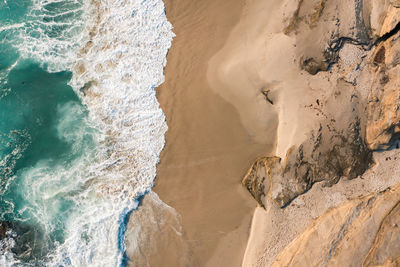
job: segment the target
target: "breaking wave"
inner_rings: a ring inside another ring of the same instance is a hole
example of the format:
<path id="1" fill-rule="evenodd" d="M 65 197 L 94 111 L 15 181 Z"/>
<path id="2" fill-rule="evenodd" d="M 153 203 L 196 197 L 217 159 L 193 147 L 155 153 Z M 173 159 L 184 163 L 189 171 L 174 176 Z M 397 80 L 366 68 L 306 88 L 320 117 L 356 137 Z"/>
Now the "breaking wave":
<path id="1" fill-rule="evenodd" d="M 13 121 L 13 127 L 0 128 L 0 172 L 2 176 L 1 221 L 13 221 L 0 243 L 0 265 L 5 266 L 118 266 L 124 263 L 124 243 L 123 239 L 126 217 L 138 204 L 138 199 L 151 189 L 156 173 L 156 167 L 164 142 L 164 135 L 167 129 L 164 115 L 157 101 L 154 88 L 164 82 L 163 69 L 166 63 L 166 55 L 173 37 L 171 24 L 167 21 L 162 0 L 105 0 L 101 1 L 65 0 L 36 0 L 24 5 L 25 13 L 4 19 L 0 31 L 2 53 L 9 51 L 9 64 L 0 65 L 0 109 L 10 110 L 7 99 L 18 93 L 18 102 L 26 92 L 17 92 L 11 78 L 37 64 L 48 73 L 49 79 L 66 79 L 78 98 L 71 95 L 49 100 L 52 111 L 44 114 L 53 118 L 44 135 L 49 134 L 47 140 L 33 128 L 44 126 L 39 117 L 31 120 L 36 122 L 30 129 L 24 122 Z M 55 138 L 59 147 L 50 146 L 44 150 L 35 150 L 41 157 L 28 161 L 38 139 L 48 143 Z M 13 9 L 20 1 L 0 4 L 2 10 Z M 53 93 L 52 89 L 41 89 L 39 96 L 44 99 Z M 26 243 L 28 247 L 18 252 L 19 243 Z M 22 232 L 29 241 L 18 238 Z M 21 164 L 21 158 L 30 163 Z M 44 82 L 40 85 L 44 88 L 48 85 Z M 25 112 L 36 112 L 33 108 Z M 56 82 L 51 86 L 60 86 Z"/>

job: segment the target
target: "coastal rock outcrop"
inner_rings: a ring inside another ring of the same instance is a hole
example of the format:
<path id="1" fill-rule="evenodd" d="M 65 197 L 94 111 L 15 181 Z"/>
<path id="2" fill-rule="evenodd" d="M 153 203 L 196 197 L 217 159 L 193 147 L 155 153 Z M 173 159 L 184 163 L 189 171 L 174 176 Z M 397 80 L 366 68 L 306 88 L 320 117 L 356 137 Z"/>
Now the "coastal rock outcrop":
<path id="1" fill-rule="evenodd" d="M 270 190 L 272 178 L 275 173 L 271 173 L 275 170 L 276 172 L 276 165 L 279 164 L 281 159 L 277 157 L 265 157 L 259 159 L 255 161 L 243 179 L 242 183 L 256 200 L 260 206 L 265 207 L 263 200 L 267 192 Z"/>
<path id="2" fill-rule="evenodd" d="M 336 2 L 300 0 L 282 32 L 296 40 L 294 52 L 302 69 L 310 74 L 306 79 L 308 84 L 321 80 L 326 80 L 328 85 L 319 92 L 314 93 L 315 102 L 303 105 L 302 110 L 308 113 L 313 126 L 306 133 L 307 137 L 300 143 L 295 143 L 288 149 L 284 160 L 271 160 L 275 157 L 267 157 L 256 161 L 245 176 L 242 182 L 261 206 L 265 207 L 263 197 L 272 198 L 279 207 L 284 207 L 299 195 L 305 193 L 317 182 L 322 182 L 328 186 L 337 182 L 342 177 L 353 179 L 362 174 L 373 164 L 372 151 L 379 149 L 386 149 L 395 144 L 400 135 L 400 94 L 397 76 L 400 59 L 400 44 L 397 40 L 400 36 L 399 12 L 396 3 L 385 1 L 346 1 Z M 259 168 L 260 164 L 267 167 Z"/>
<path id="3" fill-rule="evenodd" d="M 368 100 L 368 118 L 366 128 L 366 141 L 371 149 L 388 149 L 400 136 L 400 129 L 399 125 L 400 119 L 400 101 L 399 80 L 397 76 L 400 69 L 400 43 L 398 40 L 400 36 L 400 32 L 394 32 L 394 34 L 379 44 L 374 51 L 369 70 L 370 74 L 372 78 Z M 383 25 L 392 25 L 395 17 L 392 12 L 388 14 Z M 382 33 L 391 32 L 386 28 L 382 28 Z"/>
<path id="4" fill-rule="evenodd" d="M 346 43 L 354 44 L 366 48 L 372 44 L 374 38 L 370 34 L 369 30 L 363 18 L 364 12 L 366 8 L 364 1 L 359 0 L 331 1 L 321 0 L 317 1 L 313 0 L 301 0 L 297 2 L 297 7 L 290 18 L 288 18 L 288 23 L 283 32 L 290 36 L 295 36 L 296 40 L 296 53 L 300 63 L 300 67 L 312 75 L 314 75 L 321 71 L 326 71 L 334 64 L 338 61 L 339 52 Z"/>
<path id="5" fill-rule="evenodd" d="M 294 41 L 292 57 L 302 78 L 293 83 L 304 91 L 304 99 L 298 98 L 289 102 L 287 95 L 282 94 L 274 104 L 278 109 L 287 110 L 287 102 L 296 107 L 289 110 L 302 114 L 301 127 L 294 123 L 292 135 L 285 134 L 289 126 L 278 128 L 277 151 L 257 160 L 251 167 L 243 179 L 243 183 L 263 209 L 257 209 L 252 228 L 276 236 L 263 239 L 253 234 L 249 242 L 245 262 L 250 266 L 398 266 L 400 262 L 400 185 L 396 167 L 389 161 L 398 160 L 398 153 L 388 149 L 400 147 L 400 86 L 398 77 L 400 58 L 400 2 L 363 0 L 345 1 L 328 1 L 298 0 L 287 15 L 286 26 L 281 31 Z M 287 220 L 295 219 L 308 221 L 301 226 Z M 279 123 L 287 125 L 289 120 L 280 114 Z M 269 246 L 270 240 L 278 240 L 279 245 Z M 282 136 L 292 138 L 288 141 L 282 140 Z"/>
<path id="6" fill-rule="evenodd" d="M 400 185 L 390 189 L 358 199 L 352 200 L 345 203 L 328 211 L 317 219 L 313 221 L 305 231 L 297 237 L 295 241 L 284 250 L 271 266 L 392 266 L 396 266 L 400 261 L 400 252 L 399 248 L 400 240 L 400 201 Z"/>
<path id="7" fill-rule="evenodd" d="M 365 172 L 372 164 L 372 153 L 365 143 L 362 131 L 358 108 L 358 97 L 348 84 L 342 82 L 342 88 L 335 95 L 329 96 L 325 102 L 320 101 L 310 106 L 319 110 L 325 117 L 321 120 L 318 129 L 311 132 L 309 138 L 299 146 L 289 149 L 284 160 L 276 157 L 265 157 L 256 161 L 245 176 L 242 182 L 261 206 L 265 207 L 263 197 L 271 197 L 279 207 L 284 207 L 300 194 L 306 193 L 314 183 L 323 181 L 325 185 L 331 185 L 335 183 L 342 177 L 353 179 Z M 330 112 L 332 106 L 338 103 L 347 103 L 340 109 Z"/>

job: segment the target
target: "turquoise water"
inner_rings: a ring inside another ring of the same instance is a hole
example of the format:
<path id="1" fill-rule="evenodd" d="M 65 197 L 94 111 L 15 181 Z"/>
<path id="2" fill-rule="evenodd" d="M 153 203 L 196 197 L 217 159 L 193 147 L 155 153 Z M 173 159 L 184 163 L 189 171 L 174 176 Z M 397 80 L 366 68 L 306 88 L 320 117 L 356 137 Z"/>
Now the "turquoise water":
<path id="1" fill-rule="evenodd" d="M 172 26 L 167 20 L 162 0 L 104 0 L 100 1 L 80 0 L 0 0 L 0 266 L 123 266 L 126 262 L 125 231 L 129 216 L 138 206 L 138 199 L 151 190 L 156 173 L 156 167 L 164 142 L 164 135 L 167 129 L 164 115 L 156 98 L 155 88 L 164 81 L 163 68 L 166 63 L 166 55 L 173 39 Z M 130 235 L 130 251 L 140 249 L 140 242 Z M 135 230 L 130 232 L 139 234 L 145 221 L 134 221 Z"/>
<path id="2" fill-rule="evenodd" d="M 18 252 L 20 244 L 16 244 L 12 250 L 17 261 L 38 265 L 45 265 L 46 259 L 57 246 L 65 241 L 65 223 L 73 212 L 76 205 L 73 197 L 75 192 L 80 190 L 82 183 L 68 183 L 79 178 L 70 176 L 74 174 L 68 170 L 83 157 L 88 158 L 91 151 L 95 150 L 94 131 L 87 124 L 87 111 L 73 90 L 68 84 L 72 75 L 69 71 L 49 72 L 50 63 L 35 57 L 23 56 L 20 48 L 24 43 L 23 37 L 42 38 L 41 34 L 53 39 L 64 35 L 68 25 L 58 25 L 44 26 L 41 21 L 69 21 L 75 19 L 81 12 L 57 16 L 82 4 L 78 2 L 61 2 L 45 5 L 41 14 L 40 10 L 32 12 L 34 3 L 24 0 L 0 3 L 0 37 L 0 207 L 0 220 L 10 222 L 23 228 L 22 234 L 17 231 L 16 235 L 25 234 L 23 253 Z M 59 51 L 50 49 L 46 55 L 66 53 L 68 46 Z M 7 247 L 1 253 L 6 254 Z"/>
<path id="3" fill-rule="evenodd" d="M 21 221 L 30 226 L 41 233 L 38 237 L 41 248 L 34 247 L 40 259 L 48 249 L 54 248 L 54 242 L 64 242 L 64 222 L 75 203 L 67 196 L 72 192 L 61 192 L 57 194 L 52 193 L 58 185 L 45 183 L 57 181 L 40 181 L 44 174 L 55 170 L 58 165 L 66 167 L 82 156 L 93 143 L 90 133 L 82 137 L 82 140 L 74 140 L 73 136 L 69 139 L 64 137 L 79 131 L 79 127 L 85 127 L 84 120 L 87 113 L 72 89 L 67 84 L 71 76 L 69 72 L 48 73 L 32 61 L 22 61 L 7 75 L 7 82 L 0 88 L 8 93 L 0 100 L 0 134 L 1 138 L 0 143 L 1 158 L 6 161 L 0 168 L 2 175 L 0 194 L 1 220 L 10 221 Z M 74 146 L 74 141 L 81 141 L 80 147 Z M 46 198 L 45 194 L 53 194 Z M 43 217 L 52 217 L 44 220 Z M 32 239 L 32 243 L 37 241 Z"/>

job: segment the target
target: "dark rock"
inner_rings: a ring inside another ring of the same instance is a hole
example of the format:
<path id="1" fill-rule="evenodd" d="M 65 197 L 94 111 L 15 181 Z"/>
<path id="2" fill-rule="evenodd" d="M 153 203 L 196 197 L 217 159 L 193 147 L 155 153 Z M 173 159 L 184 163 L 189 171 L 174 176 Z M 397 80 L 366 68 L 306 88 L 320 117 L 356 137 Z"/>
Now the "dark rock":
<path id="1" fill-rule="evenodd" d="M 373 62 L 375 62 L 373 63 L 377 65 L 379 64 L 383 64 L 385 61 L 385 54 L 386 50 L 384 46 L 382 46 L 378 51 L 375 56 Z"/>
<path id="2" fill-rule="evenodd" d="M 321 71 L 325 71 L 328 69 L 328 65 L 323 62 L 318 62 L 313 58 L 309 58 L 305 59 L 301 58 L 300 61 L 300 68 L 306 71 L 312 75 L 314 75 Z"/>
<path id="3" fill-rule="evenodd" d="M 258 203 L 261 207 L 265 208 L 263 201 L 263 197 L 265 196 L 265 192 L 269 192 L 270 183 L 271 181 L 272 169 L 276 164 L 280 162 L 280 158 L 276 157 L 265 157 L 259 159 L 255 161 L 243 179 L 242 183 L 247 189 Z M 265 187 L 268 183 L 267 188 Z"/>
<path id="4" fill-rule="evenodd" d="M 358 102 L 360 98 L 356 94 L 350 85 L 344 82 L 339 84 L 339 88 L 318 105 L 318 109 L 324 116 L 316 130 L 311 131 L 308 138 L 298 146 L 289 149 L 284 160 L 274 157 L 258 159 L 249 170 L 242 182 L 261 206 L 265 206 L 264 196 L 269 196 L 280 207 L 285 207 L 298 196 L 306 192 L 317 182 L 323 182 L 325 186 L 331 186 L 339 181 L 342 176 L 352 180 L 365 172 L 373 164 L 372 153 L 365 141 L 365 129 L 359 116 L 364 115 L 358 110 L 363 110 L 364 105 Z M 337 109 L 338 102 L 342 108 Z"/>
<path id="5" fill-rule="evenodd" d="M 28 262 L 35 258 L 41 259 L 43 255 L 44 249 L 47 246 L 42 242 L 43 237 L 43 233 L 37 228 L 32 226 L 25 223 L 17 222 L 4 221 L 0 221 L 0 240 L 6 240 L 6 239 L 14 241 L 12 247 L 2 247 L 0 250 L 9 250 L 19 259 L 25 262 Z"/>

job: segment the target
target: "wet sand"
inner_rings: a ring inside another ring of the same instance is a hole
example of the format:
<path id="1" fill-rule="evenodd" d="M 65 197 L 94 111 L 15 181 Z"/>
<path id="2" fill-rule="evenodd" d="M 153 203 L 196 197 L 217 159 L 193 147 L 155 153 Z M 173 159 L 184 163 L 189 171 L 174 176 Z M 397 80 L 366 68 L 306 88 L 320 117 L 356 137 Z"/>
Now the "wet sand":
<path id="1" fill-rule="evenodd" d="M 165 72 L 166 81 L 157 91 L 160 104 L 166 116 L 169 129 L 166 135 L 166 145 L 161 155 L 161 161 L 158 167 L 154 190 L 165 203 L 174 208 L 181 217 L 185 241 L 189 248 L 190 266 L 241 266 L 250 229 L 251 219 L 256 203 L 241 185 L 241 179 L 255 158 L 266 155 L 272 149 L 271 145 L 257 143 L 243 126 L 237 109 L 218 95 L 207 80 L 207 72 L 209 61 L 224 45 L 230 33 L 239 20 L 244 6 L 244 1 L 208 0 L 203 1 L 165 0 L 168 20 L 173 24 L 176 36 L 167 58 L 167 66 Z"/>

